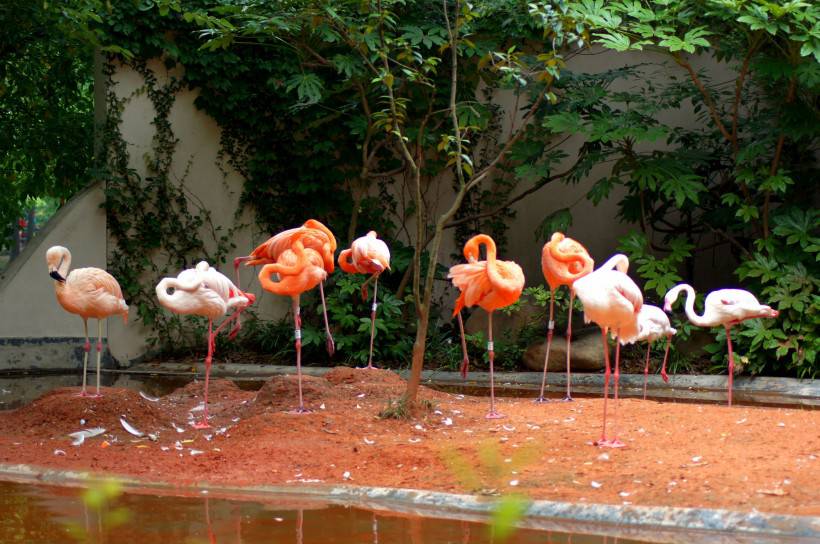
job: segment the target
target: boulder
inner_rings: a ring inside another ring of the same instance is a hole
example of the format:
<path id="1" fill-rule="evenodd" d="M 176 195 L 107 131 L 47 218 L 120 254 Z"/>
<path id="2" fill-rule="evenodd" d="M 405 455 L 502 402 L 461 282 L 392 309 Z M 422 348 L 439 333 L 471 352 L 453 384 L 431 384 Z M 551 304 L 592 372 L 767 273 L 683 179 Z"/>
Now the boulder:
<path id="1" fill-rule="evenodd" d="M 600 329 L 589 329 L 573 335 L 571 347 L 571 370 L 582 372 L 596 372 L 604 369 L 605 365 Z M 552 343 L 548 368 L 549 372 L 566 370 L 566 340 L 564 336 L 555 334 Z M 544 360 L 546 351 L 546 337 L 544 340 L 529 346 L 523 356 L 524 363 L 527 368 L 534 371 L 543 371 Z"/>

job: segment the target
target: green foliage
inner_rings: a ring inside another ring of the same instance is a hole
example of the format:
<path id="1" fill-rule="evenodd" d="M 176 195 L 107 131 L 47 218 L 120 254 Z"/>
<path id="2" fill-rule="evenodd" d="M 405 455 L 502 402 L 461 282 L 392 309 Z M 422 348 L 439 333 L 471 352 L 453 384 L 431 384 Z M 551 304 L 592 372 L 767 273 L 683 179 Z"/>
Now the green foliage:
<path id="1" fill-rule="evenodd" d="M 22 0 L 7 0 L 0 5 L 0 96 L 0 191 L 0 250 L 8 244 L 12 224 L 22 216 L 36 198 L 67 199 L 91 181 L 93 146 L 93 48 L 79 36 L 84 26 L 78 18 L 91 3 L 80 0 L 67 1 L 60 9 L 47 3 Z"/>
<path id="2" fill-rule="evenodd" d="M 335 286 L 327 292 L 327 303 L 330 322 L 332 323 L 338 356 L 344 363 L 353 366 L 367 365 L 371 329 L 370 308 L 372 301 L 372 281 L 367 301 L 362 299 L 361 286 L 367 278 L 363 275 L 350 275 L 339 271 L 334 274 Z M 412 347 L 412 329 L 408 330 L 406 318 L 402 312 L 404 303 L 389 292 L 382 280 L 378 292 L 378 307 L 376 311 L 374 349 L 373 361 L 380 366 L 408 360 Z M 324 337 L 318 325 L 309 339 L 303 342 L 306 347 L 312 345 L 318 350 L 324 349 Z M 321 305 L 316 305 L 316 314 L 321 313 Z M 312 331 L 313 325 L 305 331 Z"/>
<path id="3" fill-rule="evenodd" d="M 717 0 L 708 2 L 668 1 L 647 4 L 629 1 L 569 3 L 568 13 L 589 25 L 593 43 L 618 51 L 652 48 L 666 53 L 682 71 L 668 83 L 658 84 L 653 65 L 632 66 L 596 74 L 565 74 L 559 88 L 561 100 L 544 121 L 550 128 L 583 136 L 592 163 L 609 162 L 612 170 L 594 184 L 586 197 L 597 205 L 620 186 L 626 193 L 618 205 L 621 220 L 639 225 L 642 232 L 621 239 L 621 250 L 629 254 L 648 291 L 660 298 L 668 287 L 683 278 L 692 283 L 696 266 L 716 248 L 730 251 L 739 264 L 734 274 L 744 287 L 784 313 L 777 320 L 750 320 L 737 329 L 737 349 L 750 372 L 815 376 L 820 372 L 816 363 L 818 313 L 816 241 L 819 223 L 810 194 L 814 194 L 818 170 L 815 151 L 820 133 L 816 120 L 820 65 L 816 56 L 820 10 L 813 4 L 796 1 L 777 4 L 763 1 L 740 2 Z M 713 85 L 706 75 L 697 71 L 684 53 L 706 53 L 738 70 L 733 86 Z M 662 122 L 664 112 L 673 112 L 691 101 L 696 123 L 685 127 Z M 722 363 L 726 358 L 721 336 L 711 349 Z M 663 141 L 662 149 L 646 144 Z"/>
<path id="4" fill-rule="evenodd" d="M 210 212 L 189 196 L 184 185 L 187 171 L 181 180 L 174 180 L 171 171 L 177 144 L 168 116 L 183 82 L 173 77 L 166 83 L 160 83 L 142 60 L 134 60 L 130 66 L 143 77 L 145 84 L 137 93 L 144 93 L 150 100 L 156 113 L 153 123 L 155 132 L 150 152 L 145 155 L 147 176 L 143 179 L 131 167 L 127 145 L 120 132 L 120 116 L 125 104 L 131 97 L 118 98 L 113 77 L 115 67 L 109 63 L 104 70 L 107 78 L 106 102 L 108 115 L 101 130 L 102 154 L 98 171 L 105 183 L 107 226 L 114 243 L 109 259 L 109 271 L 117 278 L 130 305 L 136 308 L 138 316 L 153 332 L 150 343 L 164 349 L 180 350 L 200 342 L 204 328 L 202 319 L 171 314 L 158 305 L 154 287 L 162 276 L 173 275 L 200 260 L 206 260 L 213 264 L 224 262 L 228 250 L 232 249 L 231 234 L 211 222 Z M 199 235 L 205 225 L 212 234 L 214 250 L 210 250 Z"/>

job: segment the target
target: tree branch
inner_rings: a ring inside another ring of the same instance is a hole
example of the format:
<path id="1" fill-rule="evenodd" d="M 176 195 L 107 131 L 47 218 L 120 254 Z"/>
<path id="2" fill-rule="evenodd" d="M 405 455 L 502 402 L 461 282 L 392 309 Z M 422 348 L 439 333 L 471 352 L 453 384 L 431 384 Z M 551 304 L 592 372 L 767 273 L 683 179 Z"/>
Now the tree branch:
<path id="1" fill-rule="evenodd" d="M 479 219 L 496 215 L 497 214 L 547 185 L 553 181 L 565 177 L 575 170 L 581 161 L 580 156 L 573 165 L 567 170 L 561 173 L 553 175 L 543 179 L 537 184 L 512 198 L 503 204 L 490 211 L 483 212 L 466 217 L 447 223 L 444 228 L 453 228 L 466 223 Z"/>
<path id="2" fill-rule="evenodd" d="M 703 96 L 704 102 L 710 111 L 710 115 L 720 131 L 727 141 L 732 142 L 732 137 L 723 124 L 718 113 L 716 105 L 711 95 L 702 82 L 693 68 L 690 63 L 677 53 L 673 53 L 672 56 L 676 63 L 683 67 L 688 71 L 693 82 Z"/>

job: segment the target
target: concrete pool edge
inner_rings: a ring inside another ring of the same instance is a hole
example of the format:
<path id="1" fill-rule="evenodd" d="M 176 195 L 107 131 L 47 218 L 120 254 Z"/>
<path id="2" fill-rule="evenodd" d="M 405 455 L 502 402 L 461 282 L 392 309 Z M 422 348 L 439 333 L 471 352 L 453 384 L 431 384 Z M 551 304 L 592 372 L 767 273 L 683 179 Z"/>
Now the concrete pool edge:
<path id="1" fill-rule="evenodd" d="M 597 534 L 625 537 L 650 537 L 656 541 L 679 542 L 683 533 L 697 533 L 700 540 L 706 542 L 760 542 L 764 539 L 820 542 L 820 517 L 698 508 L 575 503 L 536 500 L 531 502 L 518 527 L 569 532 L 578 531 L 578 525 L 595 528 Z M 347 485 L 273 485 L 251 486 L 214 485 L 203 482 L 189 485 L 175 485 L 160 481 L 143 481 L 117 475 L 107 475 L 89 472 L 51 469 L 23 464 L 0 464 L 0 480 L 22 483 L 68 486 L 83 486 L 102 481 L 116 480 L 127 490 L 137 492 L 141 490 L 170 495 L 202 495 L 247 500 L 304 499 L 317 502 L 343 504 L 371 509 L 469 521 L 487 521 L 497 503 L 498 498 L 402 488 L 393 488 Z"/>

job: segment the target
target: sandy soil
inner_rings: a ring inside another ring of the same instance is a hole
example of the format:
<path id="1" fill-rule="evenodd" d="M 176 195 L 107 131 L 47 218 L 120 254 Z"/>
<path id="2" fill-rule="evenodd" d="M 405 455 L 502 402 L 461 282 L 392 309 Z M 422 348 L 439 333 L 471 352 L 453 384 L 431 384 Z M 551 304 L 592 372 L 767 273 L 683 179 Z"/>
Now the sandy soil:
<path id="1" fill-rule="evenodd" d="M 592 444 L 601 434 L 603 399 L 579 399 L 572 403 L 536 404 L 527 399 L 500 399 L 497 404 L 505 419 L 486 420 L 488 400 L 422 389 L 421 397 L 434 403 L 429 413 L 410 421 L 380 420 L 377 414 L 404 389 L 404 381 L 391 371 L 336 368 L 324 378 L 305 378 L 305 403 L 314 411 L 308 414 L 287 413 L 296 403 L 296 379 L 292 376 L 272 378 L 259 392 L 241 390 L 228 380 L 214 380 L 210 391 L 211 430 L 195 430 L 190 424 L 203 413 L 189 410 L 200 405 L 203 383 L 195 382 L 152 403 L 131 390 L 106 388 L 102 399 L 78 398 L 76 388 L 58 389 L 17 410 L 0 412 L 0 462 L 101 472 L 179 484 L 198 482 L 238 485 L 285 484 L 349 484 L 403 487 L 488 494 L 519 492 L 536 499 L 599 503 L 704 507 L 820 516 L 820 411 L 812 410 L 664 403 L 628 399 L 620 402 L 618 427 L 625 449 L 602 449 Z M 101 425 L 107 432 L 72 447 L 69 433 Z M 122 416 L 135 427 L 157 439 L 132 437 L 119 423 Z"/>

